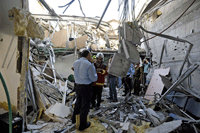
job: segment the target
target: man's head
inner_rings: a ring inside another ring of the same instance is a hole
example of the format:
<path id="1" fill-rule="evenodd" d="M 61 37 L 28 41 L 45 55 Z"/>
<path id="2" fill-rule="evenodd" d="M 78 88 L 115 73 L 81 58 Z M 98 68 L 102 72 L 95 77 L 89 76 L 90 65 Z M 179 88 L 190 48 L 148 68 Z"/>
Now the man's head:
<path id="1" fill-rule="evenodd" d="M 97 58 L 97 62 L 99 62 L 99 63 L 103 61 L 104 60 L 104 56 L 103 53 L 99 52 L 101 53 L 97 53 L 96 58 Z"/>
<path id="2" fill-rule="evenodd" d="M 91 51 L 85 50 L 83 50 L 81 55 L 83 56 L 81 57 L 84 57 L 88 59 L 89 60 L 91 60 L 92 56 L 90 52 Z"/>

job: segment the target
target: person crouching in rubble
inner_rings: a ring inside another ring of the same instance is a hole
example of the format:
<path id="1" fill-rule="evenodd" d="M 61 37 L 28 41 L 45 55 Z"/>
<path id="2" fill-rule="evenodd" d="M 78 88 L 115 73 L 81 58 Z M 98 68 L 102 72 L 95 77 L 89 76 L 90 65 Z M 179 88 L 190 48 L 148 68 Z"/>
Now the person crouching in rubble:
<path id="1" fill-rule="evenodd" d="M 97 81 L 97 74 L 94 65 L 90 62 L 91 58 L 91 53 L 87 50 L 83 50 L 82 55 L 82 59 L 81 57 L 78 61 L 77 59 L 74 64 L 73 63 L 75 82 L 76 84 L 75 88 L 76 94 L 76 101 L 72 118 L 71 117 L 72 123 L 76 123 L 76 115 L 80 114 L 80 123 L 79 130 L 81 131 L 89 127 L 91 123 L 89 122 L 87 122 L 87 116 L 89 111 L 91 99 L 92 84 Z"/>
<path id="2" fill-rule="evenodd" d="M 133 85 L 134 89 L 134 95 L 138 95 L 139 97 L 140 88 L 140 84 L 142 77 L 142 75 L 143 71 L 141 66 L 140 68 L 140 63 L 138 63 L 135 67 L 135 72 L 133 76 L 134 76 L 134 78 L 133 82 L 134 86 Z"/>
<path id="3" fill-rule="evenodd" d="M 97 72 L 98 78 L 98 80 L 94 83 L 92 95 L 92 108 L 96 108 L 94 109 L 97 110 L 100 108 L 101 98 L 103 87 L 105 81 L 105 77 L 108 73 L 107 70 L 107 66 L 104 62 L 103 64 L 104 58 L 104 57 L 103 53 L 97 53 L 96 57 L 97 61 L 94 64 L 95 67 Z M 97 99 L 97 104 L 96 102 Z"/>
<path id="4" fill-rule="evenodd" d="M 117 82 L 117 77 L 111 74 L 108 74 L 109 84 L 109 94 L 110 96 L 106 99 L 109 99 L 113 102 L 117 102 L 118 101 L 117 96 L 117 92 L 116 88 Z M 111 56 L 109 60 L 109 64 L 107 65 L 110 67 L 112 60 L 113 56 Z"/>

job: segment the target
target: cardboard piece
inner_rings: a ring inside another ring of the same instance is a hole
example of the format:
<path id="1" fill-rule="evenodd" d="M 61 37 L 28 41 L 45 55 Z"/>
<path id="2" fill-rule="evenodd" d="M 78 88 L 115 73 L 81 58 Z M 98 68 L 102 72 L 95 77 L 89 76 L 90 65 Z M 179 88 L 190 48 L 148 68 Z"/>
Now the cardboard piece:
<path id="1" fill-rule="evenodd" d="M 85 47 L 85 44 L 88 38 L 88 37 L 89 36 L 85 35 L 79 38 L 75 39 L 75 41 L 74 40 L 69 42 L 68 48 L 74 48 L 75 46 L 75 42 L 76 40 L 77 48 L 79 49 Z"/>
<path id="2" fill-rule="evenodd" d="M 54 33 L 53 37 L 51 41 L 55 46 L 56 47 L 62 48 L 66 48 L 67 39 L 68 39 L 67 33 L 67 29 L 63 29 L 59 31 Z M 45 32 L 45 37 L 48 37 L 48 33 L 49 34 L 46 30 Z M 50 38 L 52 35 L 51 33 Z"/>
<path id="3" fill-rule="evenodd" d="M 156 69 L 155 68 L 154 73 L 151 79 L 150 83 L 148 87 L 144 98 L 149 100 L 152 101 L 154 100 L 154 93 L 158 93 L 161 94 L 163 90 L 164 86 L 163 82 L 162 81 L 160 76 L 158 75 L 162 75 L 165 76 L 169 74 L 170 68 L 165 68 L 167 69 Z"/>

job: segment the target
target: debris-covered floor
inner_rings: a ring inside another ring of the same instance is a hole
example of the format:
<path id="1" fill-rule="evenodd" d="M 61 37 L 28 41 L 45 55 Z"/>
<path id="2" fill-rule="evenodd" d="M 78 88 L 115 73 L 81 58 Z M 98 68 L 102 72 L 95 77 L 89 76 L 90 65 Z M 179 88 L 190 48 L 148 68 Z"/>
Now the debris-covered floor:
<path id="1" fill-rule="evenodd" d="M 137 96 L 133 95 L 122 96 L 124 88 L 117 88 L 118 94 L 118 102 L 112 102 L 107 99 L 109 92 L 109 88 L 105 87 L 103 90 L 101 107 L 99 110 L 91 109 L 89 115 L 89 121 L 93 124 L 88 128 L 82 132 L 94 133 L 92 132 L 113 133 L 111 132 L 118 133 L 135 133 L 133 132 L 140 133 L 165 133 L 172 132 L 176 133 L 180 132 L 181 133 L 194 132 L 194 125 L 192 125 L 197 123 L 188 118 L 181 113 L 182 112 L 179 107 L 167 101 L 163 102 L 165 103 L 156 104 L 153 102 L 144 99 L 143 96 Z M 75 127 L 79 125 L 72 124 L 71 120 L 71 113 L 74 101 L 75 94 L 70 92 L 66 99 L 67 99 L 66 105 L 62 105 L 61 103 L 52 104 L 41 116 L 39 120 L 35 123 L 27 125 L 27 129 L 35 133 L 43 133 L 50 132 L 55 133 L 60 132 L 64 133 L 65 132 L 81 132 Z"/>

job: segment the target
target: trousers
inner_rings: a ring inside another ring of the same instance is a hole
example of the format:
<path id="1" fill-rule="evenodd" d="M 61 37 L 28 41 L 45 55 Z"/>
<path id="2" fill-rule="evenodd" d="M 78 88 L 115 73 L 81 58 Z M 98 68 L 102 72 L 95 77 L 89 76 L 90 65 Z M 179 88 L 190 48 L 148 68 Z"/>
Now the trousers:
<path id="1" fill-rule="evenodd" d="M 117 96 L 116 83 L 116 77 L 109 77 L 109 93 L 110 97 L 116 100 L 117 100 Z"/>
<path id="2" fill-rule="evenodd" d="M 102 93 L 103 87 L 99 86 L 93 86 L 93 88 L 92 92 L 93 90 L 92 95 L 92 107 L 97 107 L 95 106 L 100 107 Z M 96 102 L 97 99 L 97 104 Z"/>
<path id="3" fill-rule="evenodd" d="M 124 81 L 125 91 L 125 95 L 130 92 L 129 96 L 130 94 L 131 96 L 132 86 L 132 79 L 128 77 L 125 77 L 123 83 Z"/>
<path id="4" fill-rule="evenodd" d="M 76 85 L 75 89 L 77 97 L 72 118 L 73 121 L 76 121 L 76 115 L 80 114 L 80 127 L 85 127 L 87 124 L 87 117 L 90 107 L 91 97 L 92 85 Z"/>

